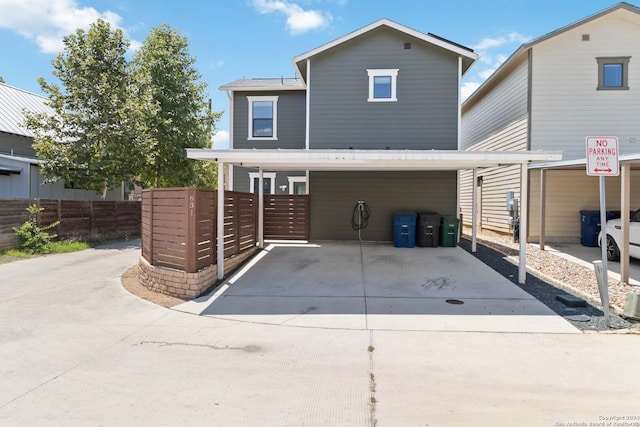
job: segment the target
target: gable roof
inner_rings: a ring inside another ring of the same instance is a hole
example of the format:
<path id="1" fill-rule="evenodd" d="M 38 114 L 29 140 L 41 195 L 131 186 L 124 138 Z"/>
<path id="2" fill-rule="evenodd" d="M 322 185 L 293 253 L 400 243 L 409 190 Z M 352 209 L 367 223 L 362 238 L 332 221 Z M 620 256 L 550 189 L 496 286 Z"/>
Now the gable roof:
<path id="1" fill-rule="evenodd" d="M 53 114 L 53 110 L 46 105 L 47 99 L 41 96 L 1 83 L 0 84 L 0 132 L 2 132 L 29 137 L 33 137 L 33 133 L 25 127 L 24 123 L 25 117 L 23 110 L 39 113 Z"/>
<path id="2" fill-rule="evenodd" d="M 465 101 L 462 106 L 463 109 L 468 106 L 472 105 L 489 87 L 509 70 L 510 66 L 520 59 L 529 49 L 538 44 L 605 16 L 619 10 L 625 10 L 640 15 L 640 8 L 625 2 L 620 2 L 608 8 L 570 24 L 555 30 L 521 45 L 507 60 L 502 63 L 500 67 L 479 86 Z"/>
<path id="3" fill-rule="evenodd" d="M 462 74 L 464 74 L 479 57 L 472 49 L 463 46 L 432 34 L 426 34 L 412 29 L 385 18 L 377 21 L 330 42 L 297 56 L 293 58 L 293 63 L 302 79 L 306 81 L 306 60 L 312 57 L 365 34 L 380 27 L 387 27 L 406 34 L 423 41 L 450 51 L 462 57 L 463 61 Z"/>

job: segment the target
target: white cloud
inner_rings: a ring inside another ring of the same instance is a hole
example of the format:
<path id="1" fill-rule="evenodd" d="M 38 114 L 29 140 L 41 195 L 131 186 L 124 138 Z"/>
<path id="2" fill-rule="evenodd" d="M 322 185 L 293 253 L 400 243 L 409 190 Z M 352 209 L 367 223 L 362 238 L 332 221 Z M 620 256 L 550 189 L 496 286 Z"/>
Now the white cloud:
<path id="1" fill-rule="evenodd" d="M 298 35 L 313 29 L 321 28 L 327 26 L 331 22 L 332 18 L 329 13 L 315 10 L 305 10 L 297 4 L 282 0 L 253 0 L 253 6 L 262 14 L 268 14 L 276 12 L 284 14 L 287 19 L 287 27 L 291 34 Z"/>
<path id="2" fill-rule="evenodd" d="M 512 32 L 506 35 L 497 37 L 487 37 L 481 40 L 477 45 L 473 46 L 473 49 L 481 52 L 487 50 L 516 42 L 520 43 L 520 44 L 528 42 L 531 38 L 523 35 L 517 32 Z"/>
<path id="3" fill-rule="evenodd" d="M 511 32 L 504 35 L 486 37 L 472 47 L 481 57 L 470 75 L 464 77 L 470 81 L 465 82 L 462 87 L 462 98 L 465 99 L 478 88 L 481 83 L 488 78 L 508 59 L 509 55 L 513 52 L 523 43 L 530 41 L 530 37 L 521 34 L 517 32 Z"/>
<path id="4" fill-rule="evenodd" d="M 111 11 L 100 12 L 93 7 L 82 7 L 78 5 L 76 0 L 0 0 L 0 27 L 15 31 L 24 37 L 34 41 L 43 53 L 56 53 L 62 50 L 64 46 L 62 41 L 63 37 L 73 33 L 79 28 L 86 28 L 98 19 L 102 19 L 110 23 L 113 27 L 120 28 L 122 17 Z M 135 50 L 141 44 L 133 40 L 131 48 Z"/>
<path id="5" fill-rule="evenodd" d="M 481 83 L 473 81 L 469 82 L 464 82 L 461 88 L 461 94 L 462 102 L 468 98 L 481 84 Z"/>
<path id="6" fill-rule="evenodd" d="M 213 147 L 211 148 L 218 149 L 228 149 L 229 147 L 230 135 L 228 131 L 223 130 L 219 130 L 213 137 Z"/>

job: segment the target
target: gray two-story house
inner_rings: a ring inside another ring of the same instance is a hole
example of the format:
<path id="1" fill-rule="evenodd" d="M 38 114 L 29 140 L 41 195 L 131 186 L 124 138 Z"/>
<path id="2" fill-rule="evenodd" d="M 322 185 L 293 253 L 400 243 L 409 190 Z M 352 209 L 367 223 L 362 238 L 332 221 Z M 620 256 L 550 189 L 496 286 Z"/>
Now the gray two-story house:
<path id="1" fill-rule="evenodd" d="M 228 94 L 230 101 L 231 149 L 384 150 L 457 150 L 459 141 L 460 78 L 478 57 L 472 50 L 436 36 L 418 32 L 384 19 L 294 58 L 298 79 L 242 79 L 221 86 Z M 365 201 L 371 212 L 368 227 L 362 231 L 362 238 L 368 240 L 392 240 L 392 213 L 399 210 L 428 211 L 455 216 L 457 212 L 457 171 L 334 171 L 306 170 L 292 171 L 265 170 L 263 174 L 264 193 L 281 194 L 310 193 L 310 237 L 316 240 L 352 239 L 357 236 L 351 225 L 352 212 L 357 201 Z M 258 170 L 234 166 L 230 173 L 231 188 L 237 191 L 258 191 Z"/>

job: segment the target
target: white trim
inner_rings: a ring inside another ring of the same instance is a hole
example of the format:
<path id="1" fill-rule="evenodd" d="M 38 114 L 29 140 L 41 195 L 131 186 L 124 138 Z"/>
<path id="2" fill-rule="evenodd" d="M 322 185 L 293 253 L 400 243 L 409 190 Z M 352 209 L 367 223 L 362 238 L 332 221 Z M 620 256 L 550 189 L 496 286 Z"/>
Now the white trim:
<path id="1" fill-rule="evenodd" d="M 214 161 L 218 160 L 249 168 L 263 168 L 268 170 L 289 171 L 311 170 L 316 171 L 386 171 L 452 170 L 494 167 L 507 165 L 557 161 L 562 159 L 562 152 L 547 150 L 523 151 L 474 151 L 440 150 L 339 150 L 322 149 L 316 150 L 292 149 L 247 149 L 225 150 L 197 149 L 187 148 L 187 158 Z"/>
<path id="2" fill-rule="evenodd" d="M 397 76 L 400 69 L 367 69 L 369 80 L 369 91 L 368 102 L 397 102 Z M 375 77 L 391 77 L 391 98 L 374 98 L 374 83 Z"/>
<path id="3" fill-rule="evenodd" d="M 259 184 L 258 195 L 258 244 L 259 248 L 264 248 L 264 187 L 263 183 L 264 173 L 262 167 L 258 173 Z M 270 181 L 273 185 L 274 178 Z M 253 184 L 253 179 L 251 181 Z"/>
<path id="4" fill-rule="evenodd" d="M 274 194 L 276 176 L 276 172 L 272 172 L 266 173 L 262 172 L 263 178 L 270 178 L 270 194 Z M 250 184 L 250 193 L 254 193 L 255 189 L 254 181 L 256 178 L 260 179 L 260 172 L 249 172 Z"/>
<path id="5" fill-rule="evenodd" d="M 311 92 L 310 88 L 311 68 L 311 63 L 310 59 L 307 59 L 307 79 L 306 102 L 306 117 L 305 140 L 305 148 L 308 149 L 310 148 L 310 96 Z"/>
<path id="6" fill-rule="evenodd" d="M 461 127 L 462 107 L 461 109 L 462 103 L 462 96 L 461 91 L 462 87 L 461 83 L 462 75 L 462 58 L 460 55 L 458 58 L 458 103 L 457 107 L 458 111 L 457 121 L 458 119 L 457 132 L 457 144 L 458 150 L 462 150 L 461 133 Z"/>
<path id="7" fill-rule="evenodd" d="M 224 174 L 219 174 L 218 178 L 217 193 L 217 225 L 216 223 L 217 236 L 224 236 L 224 193 Z M 224 276 L 224 238 L 217 238 L 217 276 L 220 281 Z M 224 170 L 224 162 L 218 160 L 218 170 Z"/>
<path id="8" fill-rule="evenodd" d="M 229 100 L 229 149 L 234 149 L 234 143 L 233 139 L 234 135 L 234 102 L 235 96 L 233 91 L 227 91 L 227 96 Z"/>
<path id="9" fill-rule="evenodd" d="M 298 183 L 302 182 L 306 184 L 307 184 L 307 177 L 305 176 L 288 176 L 289 190 L 289 195 L 293 195 L 294 194 L 293 189 L 294 191 L 294 183 Z M 307 189 L 305 184 L 305 194 L 308 194 Z"/>
<path id="10" fill-rule="evenodd" d="M 229 191 L 234 191 L 234 166 L 232 165 L 228 165 L 228 181 L 229 179 L 228 185 Z"/>
<path id="11" fill-rule="evenodd" d="M 277 108 L 278 96 L 247 96 L 248 104 L 248 140 L 277 140 Z M 273 103 L 273 115 L 272 119 L 273 123 L 272 130 L 272 137 L 253 137 L 253 102 L 258 101 L 268 101 Z"/>

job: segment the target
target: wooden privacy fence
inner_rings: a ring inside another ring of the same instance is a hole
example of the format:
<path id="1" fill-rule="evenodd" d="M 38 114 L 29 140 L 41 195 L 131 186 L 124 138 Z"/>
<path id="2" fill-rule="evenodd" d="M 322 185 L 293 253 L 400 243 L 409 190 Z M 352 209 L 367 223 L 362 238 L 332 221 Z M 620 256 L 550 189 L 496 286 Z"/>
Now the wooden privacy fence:
<path id="1" fill-rule="evenodd" d="M 129 201 L 89 201 L 38 199 L 9 199 L 0 201 L 0 250 L 16 247 L 20 245 L 13 228 L 21 225 L 30 217 L 25 208 L 34 204 L 46 210 L 38 214 L 38 222 L 44 226 L 60 220 L 60 225 L 49 231 L 58 234 L 58 238 L 80 237 L 99 234 L 140 233 L 141 217 L 141 203 Z"/>
<path id="2" fill-rule="evenodd" d="M 192 273 L 217 262 L 217 190 L 186 188 L 162 189 L 144 190 L 142 196 L 142 255 L 152 265 L 172 268 Z M 228 258 L 255 247 L 258 239 L 258 198 L 257 194 L 226 191 L 224 195 L 224 257 Z M 308 196 L 270 196 L 265 196 L 265 239 L 308 239 Z"/>

